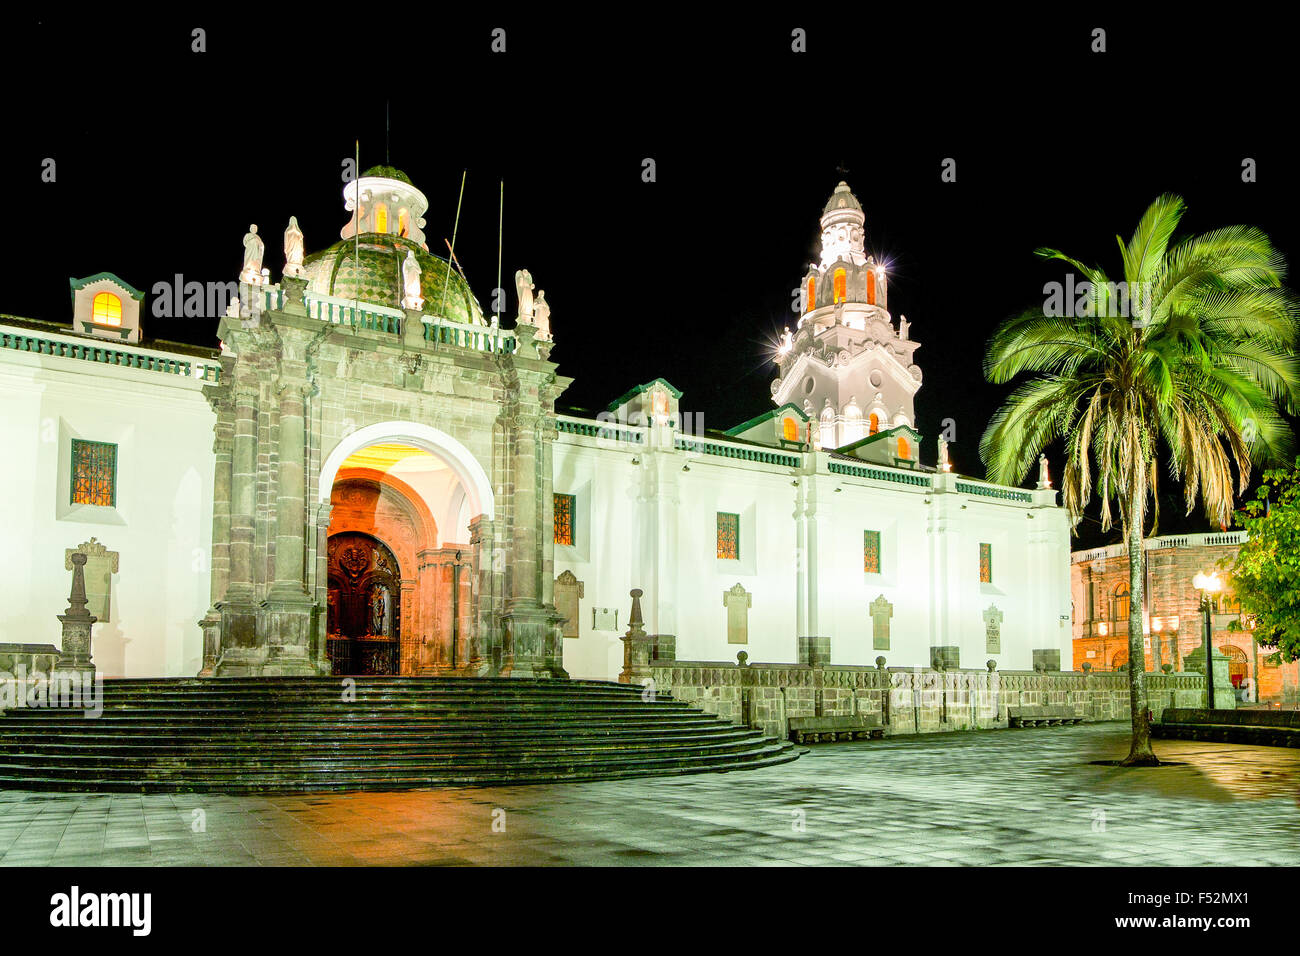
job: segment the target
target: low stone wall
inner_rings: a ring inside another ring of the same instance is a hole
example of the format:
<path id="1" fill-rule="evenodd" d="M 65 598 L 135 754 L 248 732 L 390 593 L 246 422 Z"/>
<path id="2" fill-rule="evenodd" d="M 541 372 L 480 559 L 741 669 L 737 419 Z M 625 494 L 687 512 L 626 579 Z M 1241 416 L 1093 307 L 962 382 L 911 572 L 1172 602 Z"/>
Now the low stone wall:
<path id="1" fill-rule="evenodd" d="M 727 665 L 707 662 L 666 662 L 649 666 L 654 689 L 735 723 L 760 729 L 768 736 L 786 738 L 787 718 L 866 714 L 879 718 L 887 735 L 1007 728 L 1007 707 L 1038 705 L 1066 705 L 1085 721 L 1130 719 L 1128 681 L 1124 672 L 1101 673 L 949 670 L 772 664 Z M 1166 707 L 1204 707 L 1204 682 L 1201 674 L 1147 674 L 1146 679 L 1149 705 L 1157 719 Z"/>

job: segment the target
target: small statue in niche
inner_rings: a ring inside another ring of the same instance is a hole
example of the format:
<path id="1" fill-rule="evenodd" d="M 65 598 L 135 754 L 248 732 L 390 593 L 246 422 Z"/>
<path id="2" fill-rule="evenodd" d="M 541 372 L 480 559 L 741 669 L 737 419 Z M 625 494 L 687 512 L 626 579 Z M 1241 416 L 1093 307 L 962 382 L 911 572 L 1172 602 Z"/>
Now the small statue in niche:
<path id="1" fill-rule="evenodd" d="M 249 284 L 261 284 L 263 280 L 261 273 L 264 250 L 264 244 L 262 240 L 257 234 L 257 228 L 256 224 L 251 224 L 243 240 L 244 252 L 243 266 L 240 275 L 240 280 Z"/>
<path id="2" fill-rule="evenodd" d="M 387 617 L 388 593 L 386 587 L 380 585 L 372 588 L 371 597 L 370 633 L 376 636 L 388 636 Z"/>

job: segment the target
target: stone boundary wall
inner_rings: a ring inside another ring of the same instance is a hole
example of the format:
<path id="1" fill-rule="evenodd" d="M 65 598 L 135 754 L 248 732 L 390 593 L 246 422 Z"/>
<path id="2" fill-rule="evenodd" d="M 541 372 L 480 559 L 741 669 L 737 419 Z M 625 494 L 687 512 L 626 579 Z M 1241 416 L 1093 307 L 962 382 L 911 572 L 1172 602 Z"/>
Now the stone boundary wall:
<path id="1" fill-rule="evenodd" d="M 1041 705 L 1068 705 L 1085 721 L 1130 720 L 1127 674 L 1120 672 L 1101 673 L 952 670 L 763 664 L 729 665 L 706 662 L 669 662 L 649 665 L 654 689 L 737 724 L 762 730 L 768 736 L 786 739 L 789 717 L 868 715 L 879 719 L 888 735 L 1008 728 L 1007 707 Z M 1204 677 L 1189 673 L 1145 674 L 1149 705 L 1157 720 L 1166 707 L 1204 707 Z"/>

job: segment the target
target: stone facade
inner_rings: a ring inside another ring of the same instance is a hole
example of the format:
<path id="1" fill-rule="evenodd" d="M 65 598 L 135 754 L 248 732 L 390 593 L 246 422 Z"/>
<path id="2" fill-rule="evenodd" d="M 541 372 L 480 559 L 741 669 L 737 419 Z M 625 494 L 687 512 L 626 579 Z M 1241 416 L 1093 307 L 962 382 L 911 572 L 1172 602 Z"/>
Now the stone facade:
<path id="1" fill-rule="evenodd" d="M 346 450 L 388 440 L 404 442 L 450 459 L 450 466 L 484 476 L 484 487 L 469 489 L 469 533 L 459 561 L 431 561 L 432 541 L 411 543 L 423 555 L 421 569 L 402 568 L 403 580 L 424 574 L 445 590 L 464 574 L 470 605 L 456 663 L 458 673 L 545 676 L 562 674 L 552 572 L 550 443 L 555 434 L 554 401 L 569 381 L 556 375 L 547 343 L 534 344 L 531 329 L 522 326 L 502 347 L 448 347 L 430 334 L 421 313 L 344 320 L 324 323 L 308 314 L 304 281 L 286 277 L 276 292 L 241 285 L 246 314 L 225 316 L 220 325 L 222 375 L 205 389 L 217 416 L 212 585 L 213 607 L 204 623 L 212 635 L 213 671 L 217 676 L 329 674 L 326 651 L 327 545 L 337 462 Z M 415 648 L 401 672 L 422 672 L 451 663 L 450 627 L 438 628 L 427 615 L 417 639 L 435 646 Z M 453 565 L 454 574 L 424 569 Z"/>
<path id="2" fill-rule="evenodd" d="M 780 738 L 786 737 L 789 717 L 867 716 L 881 721 L 887 736 L 1008 727 L 1007 707 L 1048 705 L 1067 706 L 1086 721 L 1130 720 L 1129 686 L 1124 674 L 974 670 L 934 670 L 926 668 L 830 666 L 825 667 L 773 664 L 726 665 L 701 662 L 679 662 L 650 668 L 654 688 L 718 716 Z M 1157 719 L 1166 707 L 1203 707 L 1205 685 L 1200 674 L 1150 674 L 1146 681 L 1151 710 Z"/>
<path id="3" fill-rule="evenodd" d="M 1187 657 L 1195 653 L 1202 662 L 1204 619 L 1200 594 L 1192 585 L 1196 573 L 1216 571 L 1222 581 L 1246 535 L 1242 532 L 1157 537 L 1146 541 L 1145 616 L 1146 670 L 1158 672 L 1169 664 L 1175 671 L 1188 668 Z M 1074 552 L 1071 563 L 1074 669 L 1080 669 L 1086 663 L 1095 671 L 1114 671 L 1128 661 L 1128 632 L 1129 564 L 1125 545 Z M 1300 698 L 1298 663 L 1270 664 L 1271 649 L 1256 646 L 1250 630 L 1229 630 L 1231 623 L 1241 620 L 1240 607 L 1228 588 L 1217 596 L 1212 620 L 1214 649 L 1228 657 L 1229 673 L 1247 686 L 1257 688 L 1256 700 L 1292 702 Z"/>

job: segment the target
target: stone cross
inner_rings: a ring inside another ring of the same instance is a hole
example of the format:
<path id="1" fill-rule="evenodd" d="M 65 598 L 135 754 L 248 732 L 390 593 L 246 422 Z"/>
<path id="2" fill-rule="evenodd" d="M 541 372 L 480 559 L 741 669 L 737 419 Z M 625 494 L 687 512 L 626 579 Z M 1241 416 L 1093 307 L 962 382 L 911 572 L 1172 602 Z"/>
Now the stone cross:
<path id="1" fill-rule="evenodd" d="M 752 606 L 752 595 L 745 591 L 739 582 L 731 588 L 723 593 L 723 603 L 727 610 L 727 643 L 732 644 L 747 644 L 747 625 L 748 611 Z"/>
<path id="2" fill-rule="evenodd" d="M 881 650 L 890 648 L 890 619 L 892 618 L 893 606 L 881 593 L 869 606 L 869 610 L 873 623 L 873 649 Z"/>
<path id="3" fill-rule="evenodd" d="M 996 654 L 1000 652 L 1000 627 L 1004 617 L 1003 612 L 992 604 L 982 613 L 986 631 L 986 653 Z"/>
<path id="4" fill-rule="evenodd" d="M 100 621 L 107 621 L 110 617 L 111 576 L 119 571 L 119 552 L 107 550 L 105 545 L 93 537 L 72 549 L 65 549 L 65 570 L 72 571 L 74 567 L 71 558 L 74 553 L 80 553 L 86 557 L 84 572 L 88 609 Z"/>
<path id="5" fill-rule="evenodd" d="M 580 600 L 584 595 L 584 582 L 578 580 L 571 570 L 565 570 L 554 581 L 554 602 L 558 614 L 566 619 L 562 625 L 562 636 L 566 638 L 579 638 L 579 626 Z"/>

